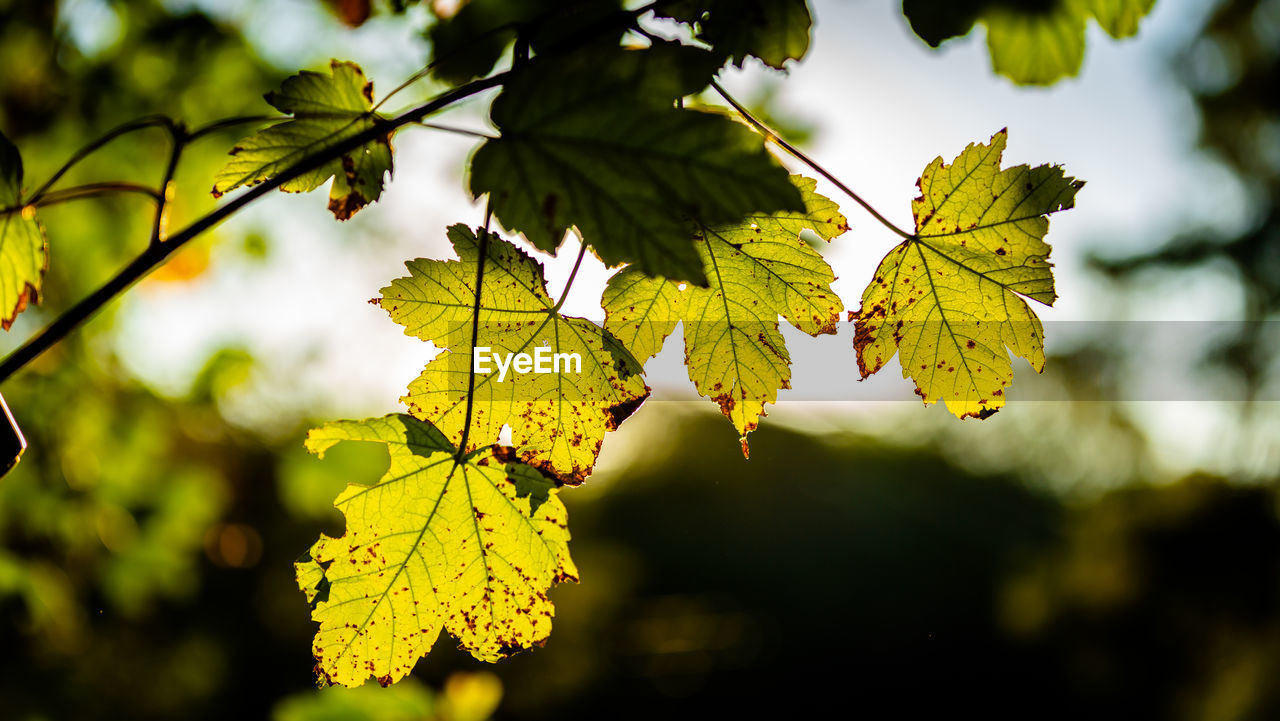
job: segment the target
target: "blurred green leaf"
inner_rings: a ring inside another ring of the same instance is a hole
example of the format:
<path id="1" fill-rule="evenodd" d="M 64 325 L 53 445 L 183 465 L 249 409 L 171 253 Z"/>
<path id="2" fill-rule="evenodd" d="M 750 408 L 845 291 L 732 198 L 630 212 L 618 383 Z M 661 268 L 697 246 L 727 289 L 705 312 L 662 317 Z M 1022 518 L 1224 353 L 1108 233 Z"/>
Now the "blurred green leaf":
<path id="1" fill-rule="evenodd" d="M 487 74 L 494 68 L 507 48 L 518 35 L 527 41 L 531 49 L 540 54 L 553 53 L 567 45 L 573 48 L 592 43 L 616 46 L 631 17 L 621 9 L 620 0 L 469 0 L 453 14 L 440 17 L 426 32 L 432 46 L 431 63 L 433 77 L 457 85 Z"/>
<path id="2" fill-rule="evenodd" d="M 1154 0 L 962 0 L 903 0 L 903 11 L 917 35 L 934 47 L 949 38 L 966 35 L 977 21 L 987 26 L 987 39 L 994 70 L 1019 84 L 1048 85 L 1079 73 L 1085 53 L 1085 30 L 1091 17 L 1109 34 L 1118 39 L 1136 35 L 1141 20 L 1154 7 Z"/>
<path id="3" fill-rule="evenodd" d="M 384 689 L 366 686 L 357 688 L 329 687 L 318 691 L 295 694 L 278 703 L 272 713 L 272 721 L 429 721 L 437 718 L 435 698 L 431 691 L 413 679 L 406 679 L 392 687 Z"/>
<path id="4" fill-rule="evenodd" d="M 699 39 L 711 45 L 717 57 L 727 58 L 740 68 L 748 57 L 756 57 L 771 68 L 782 69 L 788 60 L 801 60 L 809 48 L 812 19 L 806 0 L 676 0 L 659 4 L 656 13 L 695 26 Z"/>

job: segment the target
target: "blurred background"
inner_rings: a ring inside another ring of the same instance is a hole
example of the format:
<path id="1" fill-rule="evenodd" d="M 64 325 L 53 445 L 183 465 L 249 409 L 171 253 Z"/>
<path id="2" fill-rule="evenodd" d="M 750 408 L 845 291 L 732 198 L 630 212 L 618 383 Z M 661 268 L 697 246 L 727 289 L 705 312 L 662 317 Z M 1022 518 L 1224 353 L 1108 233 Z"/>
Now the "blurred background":
<path id="1" fill-rule="evenodd" d="M 345 224 L 334 223 L 317 194 L 270 196 L 208 234 L 2 388 L 32 447 L 0 488 L 0 719 L 522 719 L 757 714 L 768 707 L 797 717 L 824 703 L 870 718 L 981 709 L 987 718 L 1137 718 L 1215 721 L 1280 718 L 1280 375 L 1280 110 L 1275 90 L 1280 48 L 1278 0 L 1159 0 L 1136 40 L 1113 42 L 1092 26 L 1083 73 L 1048 89 L 1019 88 L 992 74 L 980 29 L 933 51 L 912 34 L 895 1 L 813 0 L 816 25 L 810 56 L 785 76 L 752 64 L 725 83 L 901 226 L 909 223 L 915 179 L 927 163 L 1009 126 L 1007 164 L 1055 162 L 1089 183 L 1073 211 L 1055 216 L 1051 233 L 1061 301 L 1041 311 L 1052 356 L 1043 377 L 1018 361 L 1009 407 L 981 423 L 920 406 L 894 367 L 858 385 L 849 329 L 823 339 L 789 336 L 797 381 L 752 437 L 752 460 L 742 459 L 732 428 L 682 382 L 678 336 L 653 363 L 654 399 L 606 442 L 598 471 L 585 487 L 564 492 L 582 583 L 556 588 L 557 626 L 546 646 L 491 667 L 474 661 L 445 636 L 410 678 L 392 688 L 314 689 L 307 604 L 294 585 L 291 563 L 322 532 L 342 532 L 332 499 L 347 482 L 373 482 L 387 464 L 382 449 L 345 443 L 319 462 L 301 448 L 306 429 L 327 419 L 387 414 L 433 352 L 366 303 L 414 257 L 446 257 L 445 225 L 482 219 L 461 181 L 472 138 L 411 128 L 396 137 L 396 174 L 382 200 Z M 381 96 L 424 64 L 430 15 L 421 5 L 348 27 L 361 3 L 313 0 L 0 0 L 0 128 L 23 150 L 29 185 L 41 182 L 77 148 L 118 123 L 163 112 L 192 124 L 269 110 L 260 96 L 298 69 L 322 67 L 332 57 L 360 62 Z M 113 274 L 146 244 L 150 208 L 127 196 L 42 210 L 52 243 L 43 306 L 25 312 L 0 344 L 6 352 Z M 895 237 L 846 203 L 853 230 L 824 250 L 849 308 Z M 70 181 L 156 180 L 167 152 L 161 134 L 124 137 L 77 168 Z M 238 134 L 229 130 L 185 154 L 171 226 L 178 227 L 214 206 L 207 189 Z M 589 257 L 565 309 L 599 320 L 599 295 L 609 271 Z M 563 285 L 576 249 L 571 239 L 558 258 L 544 257 L 553 293 Z M 484 95 L 448 115 L 448 123 L 484 130 Z M 439 91 L 426 81 L 395 97 L 394 110 Z"/>

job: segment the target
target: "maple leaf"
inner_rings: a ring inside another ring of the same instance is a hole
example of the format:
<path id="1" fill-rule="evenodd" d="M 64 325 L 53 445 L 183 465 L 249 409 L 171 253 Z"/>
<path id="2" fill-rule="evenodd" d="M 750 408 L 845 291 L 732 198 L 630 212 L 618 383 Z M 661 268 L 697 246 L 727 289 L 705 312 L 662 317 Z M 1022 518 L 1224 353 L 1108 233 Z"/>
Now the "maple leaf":
<path id="1" fill-rule="evenodd" d="M 492 106 L 491 117 L 502 136 L 485 142 L 473 156 L 471 182 L 473 196 L 489 193 L 494 215 L 507 229 L 522 232 L 539 250 L 554 251 L 570 226 L 576 226 L 603 262 L 613 265 L 631 261 L 648 274 L 706 284 L 702 266 L 686 228 L 690 217 L 709 224 L 737 222 L 749 213 L 803 209 L 801 199 L 758 133 L 720 114 L 674 108 L 674 100 L 702 89 L 715 73 L 716 58 L 703 50 L 660 44 L 648 49 L 600 51 L 533 65 L 512 78 Z"/>
<path id="2" fill-rule="evenodd" d="M 1115 39 L 1131 37 L 1137 34 L 1141 20 L 1147 16 L 1154 6 L 1156 0 L 1086 0 L 1085 6 L 1105 32 Z"/>
<path id="3" fill-rule="evenodd" d="M 790 358 L 779 328 L 779 315 L 809 335 L 834 334 L 843 305 L 829 285 L 836 279 L 827 262 L 799 236 L 806 228 L 828 241 L 849 229 L 835 202 L 815 192 L 816 181 L 794 175 L 791 180 L 804 199 L 804 211 L 751 215 L 739 224 L 696 227 L 691 233 L 709 281 L 709 288 L 685 287 L 665 279 L 649 277 L 630 266 L 611 278 L 601 301 L 607 312 L 605 326 L 642 361 L 656 354 L 678 321 L 683 321 L 687 371 L 699 393 L 714 400 L 739 433 L 745 455 L 747 451 L 746 435 L 756 428 L 766 404 L 776 402 L 777 390 L 790 387 Z"/>
<path id="4" fill-rule="evenodd" d="M 346 533 L 337 538 L 322 536 L 295 565 L 298 583 L 312 605 L 312 618 L 320 624 L 313 643 L 317 672 L 327 683 L 358 687 L 372 675 L 384 686 L 403 678 L 431 648 L 442 628 L 458 639 L 460 646 L 482 661 L 494 661 L 543 642 L 550 633 L 554 608 L 546 593 L 554 583 L 578 578 L 568 550 L 567 515 L 553 482 L 531 467 L 512 461 L 508 448 L 486 448 L 459 460 L 456 449 L 432 426 L 402 414 L 366 420 L 332 422 L 309 433 L 307 449 L 320 456 L 339 441 L 367 441 L 385 444 L 391 457 L 387 473 L 373 486 L 350 484 L 334 502 L 346 519 Z"/>
<path id="5" fill-rule="evenodd" d="M 22 205 L 23 164 L 18 150 L 4 135 L 0 133 L 0 209 L 11 210 L 0 216 L 0 326 L 7 331 L 20 313 L 31 303 L 38 302 L 43 273 L 47 267 L 47 244 L 43 228 L 37 219 L 33 207 L 18 208 Z"/>
<path id="6" fill-rule="evenodd" d="M 696 27 L 698 38 L 711 45 L 718 55 L 726 56 L 740 68 L 749 55 L 776 69 L 783 69 L 786 61 L 802 59 L 809 47 L 812 18 L 805 0 L 677 0 L 655 8 L 656 15 L 669 17 Z"/>
<path id="7" fill-rule="evenodd" d="M 638 408 L 650 392 L 640 376 L 641 365 L 611 333 L 586 319 L 562 316 L 547 293 L 541 264 L 508 242 L 491 234 L 487 246 L 476 346 L 509 359 L 521 353 L 532 355 L 544 348 L 556 370 L 548 373 L 492 370 L 476 376 L 467 451 L 497 441 L 503 426 L 510 425 L 513 444 L 522 461 L 546 470 L 571 484 L 581 483 L 592 470 L 606 431 L 613 429 Z M 478 235 L 460 223 L 447 230 L 460 261 L 417 260 L 406 263 L 411 274 L 383 289 L 379 303 L 409 334 L 447 350 L 430 362 L 404 399 L 413 415 L 436 425 L 453 443 L 461 443 L 467 419 L 469 376 L 473 362 L 471 341 L 476 267 L 480 254 Z M 578 355 L 577 363 L 567 357 L 563 366 L 553 357 Z"/>
<path id="8" fill-rule="evenodd" d="M 491 72 L 518 34 L 535 56 L 546 56 L 579 47 L 583 38 L 589 37 L 596 43 L 615 46 L 633 22 L 633 15 L 622 8 L 621 0 L 469 0 L 459 5 L 430 4 L 437 20 L 424 32 L 431 46 L 431 73 L 439 80 L 456 85 Z"/>
<path id="9" fill-rule="evenodd" d="M 981 21 L 987 27 L 987 43 L 994 70 L 1020 84 L 1049 85 L 1065 77 L 1078 75 L 1083 62 L 1088 21 L 1092 18 L 1113 38 L 1120 39 L 1136 35 L 1140 21 L 1152 10 L 1155 0 L 1042 0 L 1038 2 L 1018 4 L 999 0 L 903 0 L 903 10 L 917 34 L 935 47 L 947 38 L 967 34 L 976 21 Z"/>
<path id="10" fill-rule="evenodd" d="M 913 379 L 926 405 L 941 400 L 956 416 L 986 418 L 1005 404 L 1004 391 L 1012 381 L 1012 366 L 1006 346 L 1041 372 L 1044 365 L 1043 327 L 1023 296 L 1051 306 L 1056 298 L 1049 247 L 1044 241 L 1049 225 L 1047 215 L 1074 207 L 1075 196 L 1084 183 L 1066 176 L 1058 166 L 999 168 L 1008 133 L 1003 129 L 986 144 L 970 144 L 950 166 L 937 157 L 924 171 L 919 181 L 921 196 L 912 201 L 917 232 L 887 254 L 864 293 L 856 324 L 855 348 L 862 378 L 872 375 L 898 352 L 904 377 Z"/>
<path id="11" fill-rule="evenodd" d="M 213 193 L 216 198 L 238 187 L 257 184 L 326 149 L 376 126 L 383 119 L 373 111 L 373 86 L 355 63 L 333 60 L 328 74 L 304 71 L 285 80 L 279 91 L 266 94 L 267 102 L 282 112 L 292 114 L 292 119 L 276 124 L 240 141 L 230 152 L 232 158 L 216 177 Z M 380 197 L 385 177 L 393 168 L 391 140 L 389 134 L 283 184 L 280 189 L 287 192 L 310 192 L 333 177 L 328 208 L 340 220 L 348 219 L 362 208 Z"/>

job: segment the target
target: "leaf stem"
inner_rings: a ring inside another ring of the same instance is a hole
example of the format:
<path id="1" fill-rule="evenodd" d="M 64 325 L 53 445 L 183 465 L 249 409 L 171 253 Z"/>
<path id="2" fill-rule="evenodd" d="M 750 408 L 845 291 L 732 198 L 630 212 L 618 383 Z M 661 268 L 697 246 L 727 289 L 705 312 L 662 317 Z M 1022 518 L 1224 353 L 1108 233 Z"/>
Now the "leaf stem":
<path id="1" fill-rule="evenodd" d="M 481 132 L 459 127 L 427 122 L 420 122 L 418 125 L 425 128 L 438 130 L 472 137 L 488 139 L 496 139 L 494 136 Z"/>
<path id="2" fill-rule="evenodd" d="M 453 59 L 470 48 L 468 47 L 460 47 L 440 58 L 436 58 L 389 92 L 370 109 L 370 113 L 375 113 L 391 98 L 427 76 L 441 63 Z M 493 27 L 475 36 L 470 42 L 475 43 L 515 27 L 515 23 L 505 23 L 498 26 Z"/>
<path id="3" fill-rule="evenodd" d="M 81 148 L 42 185 L 34 192 L 26 202 L 27 205 L 37 204 L 57 181 L 61 178 L 79 162 L 117 138 L 132 132 L 153 127 L 165 127 L 173 130 L 173 121 L 166 116 L 152 115 L 119 126 Z"/>
<path id="4" fill-rule="evenodd" d="M 470 347 L 473 355 L 478 341 L 481 305 L 481 299 L 492 215 L 490 203 L 486 200 L 486 206 L 484 224 L 479 239 L 477 268 L 476 273 L 471 340 Z M 467 450 L 474 404 L 475 372 L 475 362 L 468 362 L 468 388 L 463 429 L 455 462 L 460 464 Z"/>
<path id="5" fill-rule="evenodd" d="M 36 202 L 0 208 L 0 217 L 23 211 L 27 207 L 44 207 L 87 198 L 100 197 L 111 194 L 128 193 L 145 195 L 158 203 L 160 195 L 153 187 L 127 182 L 100 182 L 86 184 L 47 192 Z"/>
<path id="6" fill-rule="evenodd" d="M 558 313 L 568 296 L 586 252 L 587 246 L 586 242 L 579 235 L 580 245 L 580 249 L 570 274 L 557 302 L 548 312 L 550 314 Z"/>
<path id="7" fill-rule="evenodd" d="M 229 128 L 241 125 L 272 122 L 287 120 L 284 116 L 256 115 L 252 116 L 238 116 L 212 122 L 187 133 L 185 140 L 189 143 L 210 134 Z"/>
<path id="8" fill-rule="evenodd" d="M 355 134 L 299 161 L 270 179 L 247 190 L 242 194 L 197 219 L 162 243 L 151 245 L 98 289 L 64 312 L 0 363 L 0 383 L 4 382 L 50 347 L 64 338 L 76 327 L 99 311 L 103 306 L 164 262 L 173 252 L 254 201 L 294 179 L 385 135 L 391 130 L 419 122 L 425 117 L 470 96 L 502 84 L 509 75 L 506 71 L 458 87 L 440 94 L 430 101 L 389 120 Z M 105 142 L 100 140 L 91 145 L 99 146 Z"/>
<path id="9" fill-rule="evenodd" d="M 879 212 L 859 195 L 814 160 L 784 139 L 777 133 L 753 115 L 727 92 L 719 83 L 713 80 L 710 85 L 721 97 L 733 107 L 735 111 L 767 138 L 821 175 L 850 197 L 880 223 L 904 239 L 910 239 L 916 236 L 898 227 Z"/>
<path id="10" fill-rule="evenodd" d="M 173 180 L 178 164 L 189 138 L 185 127 L 178 123 L 170 123 L 169 128 L 171 137 L 170 154 L 160 186 L 160 192 L 155 211 L 149 245 L 154 246 L 163 242 L 167 233 L 167 228 L 170 203 L 173 195 Z"/>

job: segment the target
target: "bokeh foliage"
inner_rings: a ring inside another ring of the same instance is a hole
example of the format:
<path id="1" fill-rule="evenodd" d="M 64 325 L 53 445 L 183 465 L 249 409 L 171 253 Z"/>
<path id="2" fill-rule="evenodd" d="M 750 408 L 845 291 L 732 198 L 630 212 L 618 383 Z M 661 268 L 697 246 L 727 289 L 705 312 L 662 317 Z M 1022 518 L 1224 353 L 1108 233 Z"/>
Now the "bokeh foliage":
<path id="1" fill-rule="evenodd" d="M 99 718 L 460 719 L 485 717 L 500 695 L 509 718 L 598 718 L 624 707 L 636 715 L 749 715 L 770 702 L 797 710 L 835 700 L 873 718 L 886 708 L 903 717 L 980 706 L 993 718 L 1106 716 L 1218 719 L 1270 718 L 1280 713 L 1273 680 L 1280 669 L 1280 527 L 1274 490 L 1201 476 L 1158 487 L 1130 472 L 1127 490 L 1070 501 L 1032 487 L 1016 473 L 980 473 L 958 467 L 938 445 L 902 446 L 856 435 L 810 436 L 766 427 L 753 436 L 753 461 L 742 461 L 727 427 L 711 418 L 677 418 L 651 458 L 574 502 L 575 554 L 588 584 L 559 591 L 560 627 L 549 647 L 494 668 L 501 682 L 444 642 L 411 678 L 391 689 L 312 690 L 305 602 L 292 588 L 291 562 L 318 532 L 343 530 L 330 501 L 350 478 L 376 477 L 386 462 L 379 450 L 345 443 L 319 463 L 296 444 L 310 418 L 267 438 L 227 421 L 221 404 L 258 360 L 232 347 L 215 354 L 187 393 L 165 396 L 132 377 L 114 357 L 111 310 L 4 387 L 33 447 L 19 468 L 0 482 L 0 693 L 5 718 Z M 169 112 L 193 122 L 262 109 L 259 93 L 289 74 L 256 57 L 236 28 L 147 0 L 114 3 L 126 34 L 107 50 L 86 56 L 59 31 L 54 3 L 0 1 L 0 104 L 4 131 L 22 145 L 30 177 L 42 178 L 78 146 L 111 125 L 151 112 Z M 1274 189 L 1275 172 L 1258 145 L 1274 115 L 1262 45 L 1245 31 L 1264 3 L 1227 2 L 1205 36 L 1243 59 L 1235 82 L 1200 90 L 1208 144 L 1223 149 L 1241 175 Z M 145 241 L 149 213 L 138 199 L 117 198 L 47 211 L 60 245 L 47 282 L 47 304 L 14 331 L 25 333 L 108 276 Z M 1244 238 L 1177 242 L 1159 259 L 1193 268 L 1205 257 L 1231 257 L 1257 318 L 1273 315 L 1275 194 L 1260 199 L 1263 221 Z M 156 172 L 165 155 L 155 136 L 121 140 L 77 171 L 77 178 Z M 207 186 L 235 132 L 187 157 L 174 223 L 208 209 Z M 171 283 L 202 271 L 212 243 L 241 241 L 214 236 L 180 255 Z M 1243 369 L 1269 367 L 1268 346 L 1249 343 L 1227 355 Z M 1068 447 L 1076 436 L 1068 426 L 1046 443 Z"/>

